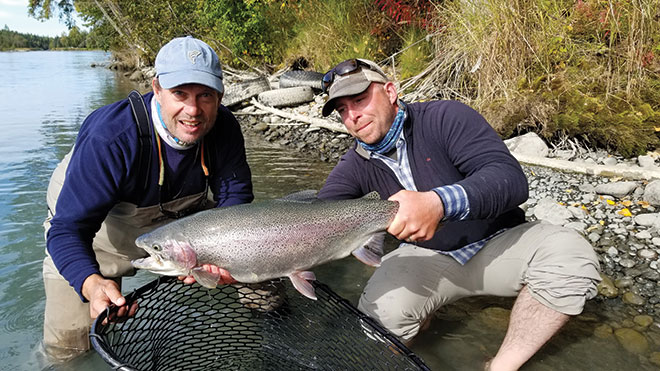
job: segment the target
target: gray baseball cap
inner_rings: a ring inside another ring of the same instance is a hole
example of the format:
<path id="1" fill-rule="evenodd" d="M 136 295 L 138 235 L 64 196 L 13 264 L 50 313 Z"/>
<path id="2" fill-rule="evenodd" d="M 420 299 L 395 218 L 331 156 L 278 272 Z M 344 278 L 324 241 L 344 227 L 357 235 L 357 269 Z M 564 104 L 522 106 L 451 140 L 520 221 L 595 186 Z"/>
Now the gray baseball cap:
<path id="1" fill-rule="evenodd" d="M 191 36 L 186 36 L 173 39 L 161 48 L 156 57 L 155 62 L 156 76 L 161 86 L 166 89 L 170 89 L 185 84 L 199 84 L 207 86 L 216 90 L 220 93 L 224 93 L 223 76 L 223 72 L 217 54 L 209 45 L 202 41 Z"/>
<path id="2" fill-rule="evenodd" d="M 382 70 L 375 62 L 364 59 L 353 59 L 344 61 L 336 66 L 325 75 L 324 81 L 331 80 L 328 91 L 328 99 L 322 109 L 322 116 L 328 116 L 335 108 L 336 99 L 341 97 L 355 95 L 363 92 L 369 87 L 372 82 L 385 83 L 389 81 L 385 74 Z"/>

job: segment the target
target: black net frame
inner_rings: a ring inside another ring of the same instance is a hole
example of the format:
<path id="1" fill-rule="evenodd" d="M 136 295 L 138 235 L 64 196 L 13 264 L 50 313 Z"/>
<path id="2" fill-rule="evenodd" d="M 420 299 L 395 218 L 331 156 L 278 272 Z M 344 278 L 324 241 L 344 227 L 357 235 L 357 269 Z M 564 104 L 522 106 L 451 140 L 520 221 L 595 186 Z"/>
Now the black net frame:
<path id="1" fill-rule="evenodd" d="M 256 286 L 252 285 L 225 285 L 211 290 L 195 284 L 187 285 L 173 277 L 160 277 L 125 296 L 128 303 L 138 302 L 139 308 L 135 316 L 122 322 L 103 322 L 116 314 L 117 308 L 113 306 L 99 315 L 92 325 L 90 340 L 95 350 L 115 370 L 390 370 L 429 370 L 422 359 L 405 346 L 394 336 L 323 283 L 313 281 L 318 300 L 311 300 L 298 293 L 287 279 L 276 280 Z"/>

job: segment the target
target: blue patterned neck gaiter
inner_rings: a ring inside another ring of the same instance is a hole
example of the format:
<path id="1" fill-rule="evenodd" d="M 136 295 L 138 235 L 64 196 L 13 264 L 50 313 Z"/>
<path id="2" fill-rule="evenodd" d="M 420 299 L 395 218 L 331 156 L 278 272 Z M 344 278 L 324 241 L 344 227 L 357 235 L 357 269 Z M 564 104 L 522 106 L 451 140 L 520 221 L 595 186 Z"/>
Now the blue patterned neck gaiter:
<path id="1" fill-rule="evenodd" d="M 406 104 L 400 100 L 398 101 L 399 109 L 392 125 L 388 132 L 380 142 L 370 145 L 358 140 L 357 141 L 362 147 L 368 151 L 380 154 L 385 154 L 393 149 L 401 133 L 406 117 Z"/>

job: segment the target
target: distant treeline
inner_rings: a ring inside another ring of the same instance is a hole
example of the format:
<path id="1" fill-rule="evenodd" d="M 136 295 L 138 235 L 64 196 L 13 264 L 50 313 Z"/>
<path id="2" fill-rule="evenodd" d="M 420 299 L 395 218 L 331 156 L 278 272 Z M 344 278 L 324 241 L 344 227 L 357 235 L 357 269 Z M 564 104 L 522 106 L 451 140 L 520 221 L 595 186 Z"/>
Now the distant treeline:
<path id="1" fill-rule="evenodd" d="M 68 33 L 60 36 L 50 37 L 16 32 L 11 30 L 5 25 L 4 29 L 0 29 L 0 51 L 4 51 L 20 49 L 39 50 L 48 50 L 65 48 L 68 49 L 95 49 L 100 48 L 98 44 L 86 31 L 82 31 L 74 26 Z"/>

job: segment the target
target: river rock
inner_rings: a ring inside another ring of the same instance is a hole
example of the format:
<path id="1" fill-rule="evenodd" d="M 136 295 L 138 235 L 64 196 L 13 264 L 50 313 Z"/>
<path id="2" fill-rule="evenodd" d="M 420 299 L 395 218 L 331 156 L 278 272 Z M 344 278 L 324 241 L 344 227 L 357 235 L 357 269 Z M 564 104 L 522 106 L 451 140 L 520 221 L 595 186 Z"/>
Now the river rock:
<path id="1" fill-rule="evenodd" d="M 601 158 L 599 162 L 600 162 L 604 165 L 609 166 L 614 166 L 618 164 L 618 160 L 614 157 L 610 156 L 605 157 Z"/>
<path id="2" fill-rule="evenodd" d="M 582 183 L 584 184 L 580 185 L 578 189 L 582 192 L 585 193 L 594 193 L 596 192 L 596 188 L 593 184 L 587 183 Z"/>
<path id="3" fill-rule="evenodd" d="M 632 292 L 626 292 L 623 296 L 623 301 L 628 304 L 639 306 L 646 304 L 644 298 Z"/>
<path id="4" fill-rule="evenodd" d="M 615 182 L 597 185 L 595 189 L 598 194 L 610 195 L 619 198 L 621 198 L 629 194 L 634 191 L 637 186 L 637 182 L 628 181 L 623 182 Z"/>
<path id="5" fill-rule="evenodd" d="M 648 213 L 636 215 L 633 219 L 636 224 L 642 226 L 660 228 L 660 213 Z"/>
<path id="6" fill-rule="evenodd" d="M 599 338 L 605 339 L 609 338 L 613 335 L 614 331 L 612 327 L 606 324 L 601 324 L 594 329 L 594 335 Z"/>
<path id="7" fill-rule="evenodd" d="M 643 354 L 647 352 L 649 348 L 649 343 L 645 336 L 633 329 L 627 328 L 622 328 L 614 331 L 614 335 L 622 346 L 629 352 L 635 354 Z"/>
<path id="8" fill-rule="evenodd" d="M 649 327 L 654 321 L 652 317 L 648 315 L 638 315 L 633 318 L 634 323 L 641 327 L 643 329 L 645 329 Z"/>
<path id="9" fill-rule="evenodd" d="M 479 317 L 483 323 L 489 327 L 501 330 L 506 330 L 508 326 L 510 314 L 510 310 L 504 308 L 493 306 L 483 309 Z"/>
<path id="10" fill-rule="evenodd" d="M 254 131 L 257 132 L 264 132 L 269 128 L 268 124 L 262 121 L 262 122 L 257 123 L 253 128 Z"/>
<path id="11" fill-rule="evenodd" d="M 601 282 L 598 284 L 597 289 L 599 294 L 608 298 L 613 298 L 618 296 L 618 290 L 611 279 L 607 276 L 601 273 Z"/>
<path id="12" fill-rule="evenodd" d="M 653 250 L 649 249 L 642 249 L 637 252 L 638 256 L 644 259 L 651 260 L 655 260 L 658 256 L 657 252 Z"/>
<path id="13" fill-rule="evenodd" d="M 521 154 L 539 157 L 545 157 L 549 154 L 549 149 L 545 142 L 536 133 L 530 132 L 523 135 L 509 139 L 504 141 L 510 151 Z"/>
<path id="14" fill-rule="evenodd" d="M 653 157 L 646 155 L 639 155 L 637 159 L 639 166 L 645 168 L 654 168 L 655 166 L 655 161 Z"/>
<path id="15" fill-rule="evenodd" d="M 649 239 L 649 241 L 652 237 L 651 233 L 650 232 L 645 230 L 646 231 L 641 231 L 635 234 L 635 237 L 640 240 Z"/>
<path id="16" fill-rule="evenodd" d="M 534 216 L 538 219 L 552 224 L 559 225 L 564 225 L 573 215 L 566 207 L 559 204 L 554 200 L 550 198 L 544 198 L 538 202 L 534 209 Z"/>
<path id="17" fill-rule="evenodd" d="M 653 352 L 649 357 L 649 361 L 653 364 L 660 367 L 660 352 Z"/>
<path id="18" fill-rule="evenodd" d="M 617 288 L 622 289 L 628 288 L 633 286 L 633 282 L 632 278 L 628 277 L 621 277 L 623 278 L 619 278 L 614 281 L 614 284 Z"/>
<path id="19" fill-rule="evenodd" d="M 660 180 L 654 180 L 646 186 L 644 191 L 643 200 L 647 202 L 652 205 L 660 206 Z"/>

